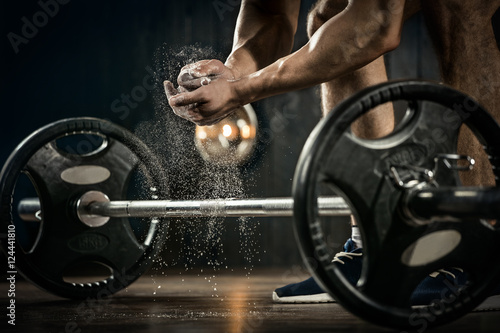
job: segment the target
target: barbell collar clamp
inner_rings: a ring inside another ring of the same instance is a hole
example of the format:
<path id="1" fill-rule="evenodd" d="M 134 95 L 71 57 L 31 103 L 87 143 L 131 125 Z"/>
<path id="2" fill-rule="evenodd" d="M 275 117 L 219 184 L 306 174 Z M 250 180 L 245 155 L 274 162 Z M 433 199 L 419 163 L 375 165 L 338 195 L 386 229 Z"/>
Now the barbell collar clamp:
<path id="1" fill-rule="evenodd" d="M 110 217 L 100 214 L 93 214 L 90 210 L 92 204 L 110 203 L 109 197 L 105 194 L 99 191 L 89 191 L 82 195 L 76 202 L 76 211 L 77 215 L 81 222 L 91 227 L 99 227 L 105 224 L 109 221 Z"/>

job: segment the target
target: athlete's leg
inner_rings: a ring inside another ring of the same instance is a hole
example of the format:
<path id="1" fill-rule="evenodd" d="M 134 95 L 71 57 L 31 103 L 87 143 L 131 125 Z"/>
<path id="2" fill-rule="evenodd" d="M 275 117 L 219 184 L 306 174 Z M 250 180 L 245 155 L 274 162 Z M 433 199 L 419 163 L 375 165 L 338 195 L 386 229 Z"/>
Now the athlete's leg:
<path id="1" fill-rule="evenodd" d="M 500 72 L 500 52 L 497 45 L 492 26 L 492 17 L 500 6 L 500 0 L 489 1 L 473 0 L 468 1 L 454 0 L 424 0 L 422 6 L 433 41 L 438 54 L 443 80 L 447 84 L 473 97 L 489 111 L 497 121 L 500 121 L 500 82 L 498 76 Z M 479 143 L 468 129 L 463 127 L 460 134 L 458 149 L 459 153 L 470 155 L 476 159 L 476 165 L 473 172 L 468 172 L 461 175 L 463 182 L 467 185 L 494 185 L 494 178 L 487 157 Z"/>
<path id="2" fill-rule="evenodd" d="M 387 76 L 383 57 L 380 58 L 362 68 L 341 77 L 328 82 L 321 85 L 321 99 L 323 115 L 328 113 L 339 103 L 356 92 L 362 89 L 387 80 Z M 392 108 L 388 104 L 384 109 L 377 112 L 368 114 L 357 121 L 353 128 L 356 134 L 365 137 L 373 137 L 382 136 L 390 132 L 393 128 L 394 120 Z M 348 0 L 319 0 L 313 7 L 308 16 L 307 31 L 310 38 L 325 22 L 345 9 L 348 3 Z"/>
<path id="3" fill-rule="evenodd" d="M 387 75 L 383 57 L 380 57 L 371 63 L 351 73 L 321 85 L 321 98 L 323 115 L 327 114 L 339 103 L 356 92 L 364 88 L 383 82 L 387 81 Z M 353 131 L 359 136 L 366 138 L 374 138 L 384 136 L 392 131 L 394 124 L 394 117 L 392 105 L 387 104 L 377 108 L 375 112 L 370 112 L 353 124 Z M 313 7 L 308 16 L 307 29 L 309 37 L 327 21 L 344 10 L 348 3 L 348 0 L 320 0 Z M 421 8 L 419 1 L 413 0 L 407 0 L 404 9 L 405 20 L 410 17 Z M 360 24 L 359 33 L 363 33 L 363 24 Z M 394 10 L 400 10 L 395 4 Z M 396 5 L 399 1 L 395 0 Z M 374 20 L 376 16 L 374 12 Z"/>

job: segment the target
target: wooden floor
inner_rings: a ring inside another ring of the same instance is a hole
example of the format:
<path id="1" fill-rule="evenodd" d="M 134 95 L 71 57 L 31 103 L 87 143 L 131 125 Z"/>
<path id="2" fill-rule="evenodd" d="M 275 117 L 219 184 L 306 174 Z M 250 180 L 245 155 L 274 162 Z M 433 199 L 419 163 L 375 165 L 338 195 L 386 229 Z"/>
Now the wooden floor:
<path id="1" fill-rule="evenodd" d="M 9 331 L 22 332 L 119 332 L 123 333 L 138 332 L 289 332 L 390 332 L 391 330 L 370 324 L 350 314 L 337 304 L 297 305 L 274 305 L 271 300 L 271 293 L 274 288 L 303 277 L 286 270 L 278 270 L 246 271 L 220 273 L 215 276 L 208 270 L 187 274 L 172 273 L 143 276 L 126 290 L 118 293 L 112 297 L 95 303 L 83 301 L 71 301 L 59 298 L 43 291 L 24 281 L 16 281 L 16 324 L 15 328 L 7 324 L 6 316 L 2 315 L 1 332 Z M 476 312 L 468 315 L 448 325 L 432 330 L 432 332 L 500 332 L 500 312 Z M 2 282 L 0 299 L 3 311 L 8 301 L 7 294 L 7 283 Z"/>

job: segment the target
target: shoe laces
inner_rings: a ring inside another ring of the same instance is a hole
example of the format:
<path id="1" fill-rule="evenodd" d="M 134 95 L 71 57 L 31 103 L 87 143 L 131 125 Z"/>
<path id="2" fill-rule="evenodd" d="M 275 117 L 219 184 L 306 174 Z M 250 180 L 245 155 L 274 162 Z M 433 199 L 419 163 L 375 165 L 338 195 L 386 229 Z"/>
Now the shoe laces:
<path id="1" fill-rule="evenodd" d="M 431 277 L 435 278 L 441 273 L 446 275 L 450 275 L 454 280 L 456 278 L 455 274 L 451 273 L 451 272 L 444 269 L 440 269 L 428 275 Z M 462 273 L 464 272 L 463 269 L 455 267 L 452 268 L 456 270 L 457 270 Z"/>
<path id="2" fill-rule="evenodd" d="M 351 260 L 354 259 L 353 256 L 362 256 L 362 253 L 346 252 L 340 251 L 342 252 L 337 253 L 333 259 L 332 262 L 338 262 L 342 264 L 346 264 L 345 263 L 340 257 L 345 257 L 351 259 Z"/>

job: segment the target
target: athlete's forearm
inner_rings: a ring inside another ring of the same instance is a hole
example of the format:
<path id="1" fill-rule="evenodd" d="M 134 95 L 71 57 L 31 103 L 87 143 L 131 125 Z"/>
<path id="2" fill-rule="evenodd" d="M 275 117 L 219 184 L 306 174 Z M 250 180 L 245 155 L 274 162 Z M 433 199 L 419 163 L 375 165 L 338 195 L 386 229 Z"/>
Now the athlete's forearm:
<path id="1" fill-rule="evenodd" d="M 234 83 L 234 89 L 243 104 L 281 93 L 309 87 L 332 80 L 367 64 L 397 46 L 399 42 L 403 16 L 404 1 L 394 1 L 359 0 L 351 2 L 345 11 L 327 21 L 312 37 L 306 45 L 294 53 L 280 59 L 266 67 L 254 73 L 244 76 Z"/>

